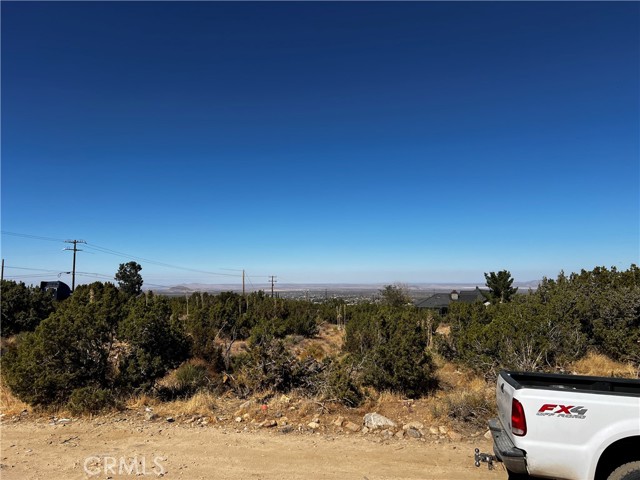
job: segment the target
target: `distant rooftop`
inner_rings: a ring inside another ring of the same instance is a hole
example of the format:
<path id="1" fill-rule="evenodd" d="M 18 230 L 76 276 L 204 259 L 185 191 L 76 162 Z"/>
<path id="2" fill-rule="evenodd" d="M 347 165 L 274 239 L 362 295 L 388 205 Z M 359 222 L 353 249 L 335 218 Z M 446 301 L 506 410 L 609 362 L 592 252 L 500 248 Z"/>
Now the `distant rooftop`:
<path id="1" fill-rule="evenodd" d="M 428 308 L 441 310 L 442 313 L 445 313 L 451 303 L 459 302 L 466 303 L 485 302 L 486 298 L 484 294 L 488 295 L 490 290 L 482 290 L 476 286 L 475 290 L 466 291 L 462 290 L 459 292 L 455 290 L 449 293 L 437 293 L 423 300 L 416 303 L 417 308 Z"/>

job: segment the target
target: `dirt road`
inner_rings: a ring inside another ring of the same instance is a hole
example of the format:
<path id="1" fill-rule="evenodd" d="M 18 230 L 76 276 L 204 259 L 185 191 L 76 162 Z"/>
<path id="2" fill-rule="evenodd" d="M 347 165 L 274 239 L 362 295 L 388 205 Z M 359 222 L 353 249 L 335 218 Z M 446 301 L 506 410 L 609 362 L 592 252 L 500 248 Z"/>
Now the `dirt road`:
<path id="1" fill-rule="evenodd" d="M 246 432 L 231 427 L 186 425 L 176 423 L 85 420 L 53 425 L 44 419 L 1 424 L 0 474 L 3 480 L 20 479 L 106 479 L 149 478 L 227 480 L 252 479 L 352 479 L 356 480 L 401 479 L 445 479 L 458 480 L 477 479 L 494 480 L 507 478 L 502 466 L 491 472 L 484 467 L 478 469 L 473 466 L 473 447 L 478 446 L 489 452 L 489 441 L 481 437 L 454 442 L 415 439 L 411 438 L 383 440 L 374 435 L 346 434 L 280 433 L 274 430 Z"/>

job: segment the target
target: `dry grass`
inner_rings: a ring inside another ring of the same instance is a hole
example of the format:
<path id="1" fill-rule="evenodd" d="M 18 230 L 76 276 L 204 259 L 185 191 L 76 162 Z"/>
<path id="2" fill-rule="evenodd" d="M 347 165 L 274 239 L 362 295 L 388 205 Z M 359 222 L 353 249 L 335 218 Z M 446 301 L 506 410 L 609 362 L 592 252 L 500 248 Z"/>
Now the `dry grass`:
<path id="1" fill-rule="evenodd" d="M 487 419 L 495 414 L 495 385 L 469 370 L 436 357 L 437 373 L 440 385 L 440 389 L 431 397 L 427 398 L 431 420 L 445 424 L 455 424 L 459 427 L 468 427 L 485 428 Z"/>
<path id="2" fill-rule="evenodd" d="M 132 397 L 130 397 L 125 403 L 125 408 L 131 410 L 138 410 L 142 409 L 146 407 L 153 407 L 161 403 L 157 398 L 144 394 Z"/>
<path id="3" fill-rule="evenodd" d="M 145 395 L 130 398 L 126 403 L 126 408 L 130 410 L 141 410 L 147 407 L 152 408 L 154 413 L 163 416 L 186 416 L 201 415 L 206 416 L 211 414 L 217 407 L 218 397 L 209 392 L 199 392 L 188 398 L 166 402 L 162 402 L 155 398 Z"/>
<path id="4" fill-rule="evenodd" d="M 617 362 L 601 354 L 590 352 L 586 356 L 570 365 L 569 370 L 577 374 L 593 376 L 622 377 L 620 378 L 640 378 L 640 368 L 632 363 L 627 363 Z"/>
<path id="5" fill-rule="evenodd" d="M 4 380 L 0 379 L 0 414 L 8 416 L 8 417 L 18 415 L 25 411 L 30 414 L 35 414 L 41 416 L 72 417 L 71 413 L 66 409 L 58 406 L 40 407 L 35 408 L 20 400 L 11 392 L 9 388 L 4 382 Z"/>
<path id="6" fill-rule="evenodd" d="M 299 359 L 304 359 L 308 357 L 312 357 L 318 360 L 331 356 L 337 356 L 340 354 L 344 339 L 345 330 L 333 324 L 325 323 L 319 326 L 318 334 L 313 338 L 303 338 L 294 346 L 293 351 Z"/>
<path id="7" fill-rule="evenodd" d="M 179 370 L 187 365 L 191 365 L 204 368 L 209 378 L 213 378 L 216 376 L 216 372 L 212 368 L 206 361 L 198 358 L 192 358 L 182 363 L 179 367 L 169 371 L 167 374 L 156 382 L 157 386 L 167 388 L 177 388 L 180 386 L 180 382 L 178 378 L 178 374 Z"/>
<path id="8" fill-rule="evenodd" d="M 7 415 L 16 415 L 20 413 L 25 410 L 31 413 L 31 407 L 14 396 L 10 390 L 5 384 L 3 380 L 0 380 L 0 413 Z"/>
<path id="9" fill-rule="evenodd" d="M 454 390 L 470 390 L 474 391 L 483 389 L 487 387 L 487 383 L 484 379 L 468 369 L 443 360 L 436 356 L 437 374 L 441 389 L 445 391 Z"/>
<path id="10" fill-rule="evenodd" d="M 495 391 L 484 384 L 483 386 L 468 388 L 459 388 L 448 392 L 444 392 L 432 401 L 431 406 L 433 419 L 439 419 L 446 423 L 452 422 L 461 425 L 470 426 L 478 428 L 486 428 L 487 419 L 495 415 Z"/>
<path id="11" fill-rule="evenodd" d="M 488 419 L 495 415 L 495 385 L 487 382 L 481 377 L 468 370 L 436 357 L 437 372 L 440 388 L 427 396 L 419 399 L 410 399 L 399 394 L 387 392 L 378 392 L 372 389 L 367 389 L 365 402 L 362 406 L 350 411 L 359 415 L 375 411 L 402 424 L 417 421 L 428 427 L 446 426 L 458 431 L 479 432 L 485 431 Z"/>

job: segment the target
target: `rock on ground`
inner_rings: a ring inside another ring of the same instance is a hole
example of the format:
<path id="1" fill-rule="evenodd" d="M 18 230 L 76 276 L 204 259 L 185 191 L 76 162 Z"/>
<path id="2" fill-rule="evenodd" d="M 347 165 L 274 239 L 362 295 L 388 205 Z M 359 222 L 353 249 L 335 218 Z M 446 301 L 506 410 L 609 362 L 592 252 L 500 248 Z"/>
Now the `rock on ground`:
<path id="1" fill-rule="evenodd" d="M 371 429 L 391 427 L 397 427 L 396 423 L 388 418 L 375 412 L 369 413 L 364 416 L 364 423 L 365 427 Z"/>

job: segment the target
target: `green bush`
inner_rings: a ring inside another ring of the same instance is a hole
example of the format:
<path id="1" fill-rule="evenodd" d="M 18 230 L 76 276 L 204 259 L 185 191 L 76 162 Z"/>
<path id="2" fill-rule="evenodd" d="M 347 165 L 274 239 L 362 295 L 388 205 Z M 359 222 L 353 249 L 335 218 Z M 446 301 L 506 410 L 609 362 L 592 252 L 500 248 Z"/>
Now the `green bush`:
<path id="1" fill-rule="evenodd" d="M 153 382 L 171 369 L 175 368 L 188 358 L 190 351 L 190 343 L 179 323 L 172 321 L 170 308 L 166 299 L 160 297 L 152 296 L 151 298 L 141 297 L 133 299 L 128 315 L 119 325 L 118 334 L 120 340 L 126 342 L 129 347 L 128 353 L 120 359 L 118 384 L 127 388 L 147 390 L 153 386 Z"/>
<path id="2" fill-rule="evenodd" d="M 281 339 L 265 337 L 250 347 L 239 370 L 239 377 L 243 390 L 253 392 L 265 390 L 271 390 L 281 392 L 287 392 L 296 386 L 299 367 L 298 363 L 294 356 L 290 353 Z"/>
<path id="3" fill-rule="evenodd" d="M 244 297 L 232 292 L 223 292 L 217 295 L 201 294 L 194 294 L 188 299 L 189 313 L 186 319 L 186 331 L 194 339 L 194 355 L 205 358 L 211 340 L 217 337 L 222 339 L 243 340 L 253 336 L 256 342 L 264 334 L 281 338 L 294 334 L 310 337 L 318 332 L 318 319 L 323 319 L 324 308 L 307 301 L 272 298 L 261 291 L 252 293 Z M 186 315 L 186 299 L 171 299 L 172 312 L 177 316 Z"/>
<path id="4" fill-rule="evenodd" d="M 250 332 L 250 341 L 255 344 L 260 343 L 263 339 L 272 337 L 281 338 L 291 335 L 298 335 L 304 337 L 311 337 L 317 334 L 318 330 L 317 318 L 319 314 L 310 302 L 286 300 L 282 300 L 278 299 L 273 303 L 271 313 L 267 307 L 262 315 L 254 318 L 253 325 Z"/>
<path id="5" fill-rule="evenodd" d="M 111 390 L 90 386 L 76 389 L 72 392 L 67 403 L 67 407 L 72 414 L 77 414 L 90 413 L 94 414 L 113 407 L 116 405 L 116 401 Z"/>
<path id="6" fill-rule="evenodd" d="M 372 313 L 367 312 L 353 318 L 347 323 L 345 348 L 353 362 L 361 366 L 361 378 L 363 386 L 370 386 L 382 391 L 387 390 L 403 394 L 413 398 L 426 394 L 435 386 L 435 369 L 428 345 L 429 334 L 426 313 L 410 308 L 397 308 L 383 307 Z"/>
<path id="7" fill-rule="evenodd" d="M 311 302 L 299 300 L 288 300 L 287 303 L 286 315 L 283 316 L 279 330 L 279 334 L 282 338 L 287 335 L 299 335 L 305 337 L 312 337 L 318 333 L 318 320 L 321 316 L 320 309 L 312 304 Z"/>
<path id="8" fill-rule="evenodd" d="M 581 333 L 580 324 L 574 317 L 563 317 L 550 305 L 540 304 L 535 295 L 515 297 L 510 303 L 493 305 L 486 307 L 481 305 L 472 307 L 459 305 L 454 305 L 450 310 L 451 319 L 455 319 L 452 328 L 452 344 L 440 344 L 444 351 L 448 348 L 453 350 L 457 359 L 468 366 L 492 378 L 502 368 L 517 370 L 537 371 L 563 364 L 578 359 L 586 353 L 587 342 L 585 335 Z M 483 321 L 472 315 L 465 319 L 464 313 L 484 308 Z"/>
<path id="9" fill-rule="evenodd" d="M 90 406 L 95 399 L 96 409 L 103 397 L 102 390 L 117 389 L 121 393 L 150 388 L 155 380 L 184 361 L 189 353 L 189 343 L 178 324 L 172 321 L 166 300 L 151 295 L 128 300 L 111 284 L 94 283 L 90 285 L 78 287 L 71 298 L 60 304 L 55 312 L 39 324 L 35 331 L 22 334 L 17 340 L 15 347 L 9 349 L 2 357 L 2 373 L 7 384 L 17 397 L 32 405 L 64 405 L 73 399 L 72 406 L 82 409 L 85 402 Z M 119 359 L 116 364 L 116 347 Z"/>
<path id="10" fill-rule="evenodd" d="M 204 365 L 200 365 L 189 363 L 187 363 L 180 366 L 175 372 L 177 387 L 180 391 L 193 393 L 199 389 L 208 386 L 209 380 L 207 369 Z"/>
<path id="11" fill-rule="evenodd" d="M 630 361 L 640 365 L 640 288 L 622 287 L 613 291 L 607 292 L 606 300 L 594 298 L 597 303 L 594 307 L 594 314 L 590 321 L 590 328 L 592 332 L 592 343 L 602 353 L 615 360 L 626 362 Z"/>
<path id="12" fill-rule="evenodd" d="M 616 360 L 640 362 L 640 272 L 634 264 L 626 272 L 599 267 L 590 272 L 585 271 L 567 276 L 561 273 L 556 280 L 544 279 L 535 292 L 515 296 L 510 303 L 485 306 L 480 304 L 468 305 L 458 303 L 451 305 L 447 319 L 452 328 L 451 338 L 438 341 L 438 349 L 448 358 L 453 358 L 478 371 L 494 376 L 502 368 L 518 370 L 555 370 L 584 356 L 588 349 L 593 349 Z"/>
<path id="13" fill-rule="evenodd" d="M 284 393 L 294 390 L 300 394 L 325 400 L 339 402 L 349 406 L 358 406 L 363 400 L 362 391 L 355 381 L 355 369 L 351 363 L 333 358 L 326 358 L 320 362 L 310 355 L 301 360 L 295 357 L 287 347 L 286 341 L 273 337 L 263 337 L 259 343 L 252 344 L 247 352 L 235 358 L 234 370 L 236 374 L 234 378 L 236 391 L 242 396 L 265 391 L 274 391 Z"/>
<path id="14" fill-rule="evenodd" d="M 203 309 L 199 309 L 190 314 L 185 329 L 191 339 L 192 349 L 192 354 L 194 357 L 201 358 L 211 363 L 218 365 L 221 359 L 221 355 L 220 346 L 216 344 L 216 339 L 217 331 L 207 315 L 207 311 Z"/>
<path id="15" fill-rule="evenodd" d="M 6 353 L 2 359 L 2 370 L 5 380 L 15 395 L 22 400 L 32 405 L 64 404 L 75 389 L 91 385 L 106 387 L 112 380 L 109 358 L 109 349 L 114 339 L 114 333 L 118 318 L 117 291 L 113 285 L 94 284 L 79 289 L 48 318 L 39 324 L 35 331 L 22 334 L 18 339 L 17 346 Z"/>
<path id="16" fill-rule="evenodd" d="M 329 401 L 336 401 L 350 407 L 357 407 L 364 401 L 364 395 L 362 389 L 358 386 L 355 369 L 352 363 L 346 359 L 342 361 L 330 358 L 326 358 L 323 362 L 323 369 L 319 379 L 315 393 L 319 395 L 321 399 Z"/>
<path id="17" fill-rule="evenodd" d="M 54 310 L 54 302 L 51 295 L 36 287 L 27 287 L 23 282 L 17 283 L 13 281 L 2 280 L 1 291 L 1 305 L 0 309 L 1 313 L 2 326 L 1 335 L 5 337 L 25 331 L 33 331 L 41 321 L 47 318 Z"/>

